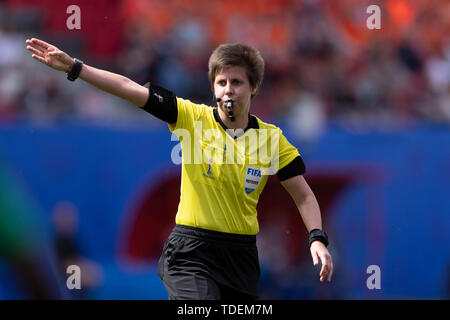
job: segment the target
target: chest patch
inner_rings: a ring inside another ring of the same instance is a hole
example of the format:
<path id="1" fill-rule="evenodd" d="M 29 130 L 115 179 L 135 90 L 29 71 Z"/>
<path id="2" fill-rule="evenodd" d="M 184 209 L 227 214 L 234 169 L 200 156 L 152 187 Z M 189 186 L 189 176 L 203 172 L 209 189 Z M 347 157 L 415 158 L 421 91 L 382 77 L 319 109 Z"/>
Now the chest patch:
<path id="1" fill-rule="evenodd" d="M 249 194 L 255 190 L 258 186 L 262 178 L 262 170 L 258 168 L 252 167 L 246 167 L 245 176 L 245 186 L 244 184 L 246 194 Z"/>

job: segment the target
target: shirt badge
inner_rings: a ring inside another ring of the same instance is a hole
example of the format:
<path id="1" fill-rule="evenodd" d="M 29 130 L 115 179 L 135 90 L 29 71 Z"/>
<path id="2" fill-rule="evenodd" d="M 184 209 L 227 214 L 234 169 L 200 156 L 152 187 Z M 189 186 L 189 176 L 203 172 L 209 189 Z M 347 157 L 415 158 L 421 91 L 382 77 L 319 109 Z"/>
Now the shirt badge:
<path id="1" fill-rule="evenodd" d="M 262 178 L 263 173 L 261 169 L 253 167 L 246 167 L 245 180 L 245 186 L 244 184 L 246 194 L 249 194 L 255 190 L 258 186 Z"/>

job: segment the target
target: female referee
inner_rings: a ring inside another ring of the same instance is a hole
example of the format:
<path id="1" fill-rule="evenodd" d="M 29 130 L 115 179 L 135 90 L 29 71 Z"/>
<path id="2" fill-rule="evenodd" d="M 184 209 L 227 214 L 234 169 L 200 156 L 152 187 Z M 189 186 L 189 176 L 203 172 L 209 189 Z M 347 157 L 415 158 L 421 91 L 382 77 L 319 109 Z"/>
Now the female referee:
<path id="1" fill-rule="evenodd" d="M 319 206 L 313 193 L 304 178 L 305 167 L 299 152 L 286 139 L 279 128 L 264 122 L 249 113 L 251 101 L 258 91 L 263 79 L 264 62 L 257 49 L 241 44 L 224 44 L 215 49 L 209 60 L 209 80 L 218 105 L 214 108 L 196 104 L 178 97 L 168 90 L 153 84 L 140 85 L 123 76 L 92 67 L 69 55 L 47 42 L 34 38 L 25 41 L 33 58 L 54 69 L 67 73 L 68 80 L 73 81 L 79 78 L 102 90 L 127 100 L 167 123 L 171 131 L 179 136 L 182 150 L 182 180 L 180 201 L 176 218 L 176 224 L 164 247 L 158 266 L 158 273 L 168 292 L 170 299 L 257 299 L 260 272 L 256 242 L 256 235 L 259 231 L 256 208 L 259 197 L 266 183 L 269 166 L 294 200 L 309 234 L 310 250 L 315 267 L 321 261 L 320 281 L 331 280 L 333 272 L 332 258 L 327 249 L 328 241 L 326 234 L 323 230 Z M 272 152 L 266 157 L 262 151 L 270 144 Z M 244 144 L 248 139 L 253 142 L 249 145 Z M 206 157 L 199 162 L 199 155 Z"/>

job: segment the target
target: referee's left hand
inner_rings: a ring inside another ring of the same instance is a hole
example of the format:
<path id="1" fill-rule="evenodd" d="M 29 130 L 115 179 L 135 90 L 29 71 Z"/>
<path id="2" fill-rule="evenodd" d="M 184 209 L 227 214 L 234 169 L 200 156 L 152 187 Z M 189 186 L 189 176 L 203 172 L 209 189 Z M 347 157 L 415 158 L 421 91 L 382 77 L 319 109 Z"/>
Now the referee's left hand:
<path id="1" fill-rule="evenodd" d="M 328 274 L 328 282 L 330 282 L 333 274 L 333 265 L 332 258 L 328 251 L 326 247 L 322 242 L 318 241 L 313 241 L 310 248 L 314 266 L 318 265 L 320 259 L 322 266 L 320 273 L 320 282 L 323 282 Z"/>

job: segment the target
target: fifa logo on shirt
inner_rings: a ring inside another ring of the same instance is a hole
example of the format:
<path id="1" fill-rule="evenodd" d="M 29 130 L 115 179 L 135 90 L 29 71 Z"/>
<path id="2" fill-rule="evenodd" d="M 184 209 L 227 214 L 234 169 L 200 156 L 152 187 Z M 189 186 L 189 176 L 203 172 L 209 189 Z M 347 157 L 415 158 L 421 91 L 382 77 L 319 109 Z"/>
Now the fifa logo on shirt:
<path id="1" fill-rule="evenodd" d="M 255 190 L 258 186 L 262 178 L 262 170 L 258 168 L 252 167 L 248 167 L 246 168 L 245 181 L 245 190 L 246 194 L 249 194 Z"/>
<path id="2" fill-rule="evenodd" d="M 261 170 L 259 169 L 248 167 L 247 170 L 247 175 L 250 175 L 256 177 L 261 177 Z"/>

